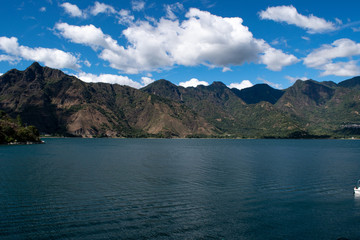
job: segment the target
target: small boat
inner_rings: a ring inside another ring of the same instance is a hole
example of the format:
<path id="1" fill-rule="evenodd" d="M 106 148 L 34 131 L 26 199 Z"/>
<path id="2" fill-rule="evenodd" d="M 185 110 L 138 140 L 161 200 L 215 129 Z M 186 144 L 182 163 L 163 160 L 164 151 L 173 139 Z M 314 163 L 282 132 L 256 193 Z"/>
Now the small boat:
<path id="1" fill-rule="evenodd" d="M 359 195 L 360 195 L 360 181 L 359 179 L 355 187 L 354 188 L 354 194 Z"/>

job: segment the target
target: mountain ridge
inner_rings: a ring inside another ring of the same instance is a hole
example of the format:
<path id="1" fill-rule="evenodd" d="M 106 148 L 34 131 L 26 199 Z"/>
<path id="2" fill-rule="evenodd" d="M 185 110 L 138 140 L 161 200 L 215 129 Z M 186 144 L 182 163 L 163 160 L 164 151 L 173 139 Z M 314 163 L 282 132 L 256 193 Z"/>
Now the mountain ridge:
<path id="1" fill-rule="evenodd" d="M 360 125 L 360 76 L 337 83 L 332 82 L 318 82 L 314 80 L 297 81 L 289 88 L 282 90 L 272 88 L 266 84 L 258 84 L 242 90 L 231 89 L 221 82 L 214 82 L 210 85 L 185 88 L 163 79 L 154 82 L 140 89 L 115 84 L 99 83 L 86 83 L 57 69 L 43 67 L 37 63 L 33 64 L 23 71 L 13 69 L 0 76 L 0 108 L 13 117 L 20 115 L 24 122 L 35 126 L 44 134 L 89 137 L 195 137 L 286 138 L 326 136 L 331 137 L 359 137 L 359 132 L 350 127 Z"/>
<path id="2" fill-rule="evenodd" d="M 0 108 L 13 116 L 20 115 L 25 122 L 36 126 L 44 134 L 90 137 L 95 136 L 120 137 L 146 137 L 150 136 L 159 137 L 185 137 L 192 134 L 212 134 L 212 126 L 195 113 L 179 104 L 167 101 L 155 96 L 152 97 L 139 90 L 130 87 L 103 83 L 86 83 L 72 76 L 67 75 L 58 70 L 40 66 L 36 62 L 24 71 L 11 70 L 0 77 Z"/>

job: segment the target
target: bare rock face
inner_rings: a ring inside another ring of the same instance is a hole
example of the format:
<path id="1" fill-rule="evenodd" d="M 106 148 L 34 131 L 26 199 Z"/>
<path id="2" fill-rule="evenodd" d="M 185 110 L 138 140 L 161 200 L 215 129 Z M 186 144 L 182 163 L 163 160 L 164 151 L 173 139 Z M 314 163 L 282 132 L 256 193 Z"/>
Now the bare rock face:
<path id="1" fill-rule="evenodd" d="M 205 137 L 209 136 L 259 138 L 265 137 L 286 138 L 313 138 L 318 136 L 343 137 L 360 137 L 360 76 L 339 83 L 329 82 L 319 82 L 312 80 L 302 81 L 298 80 L 294 85 L 284 90 L 276 90 L 265 84 L 260 84 L 241 90 L 230 89 L 221 82 L 215 82 L 210 85 L 185 88 L 177 86 L 166 80 L 159 80 L 139 90 L 126 86 L 101 83 L 86 83 L 59 70 L 41 66 L 36 62 L 23 71 L 11 70 L 0 77 L 0 110 L 3 110 L 13 118 L 20 115 L 24 123 L 36 126 L 42 134 L 89 137 Z"/>
<path id="2" fill-rule="evenodd" d="M 21 115 L 24 123 L 34 125 L 44 134 L 52 134 L 87 137 L 144 137 L 149 136 L 184 137 L 193 134 L 200 134 L 209 135 L 213 133 L 213 126 L 191 110 L 175 102 L 156 97 L 142 91 L 125 86 L 97 83 L 86 83 L 72 76 L 67 75 L 58 70 L 40 66 L 38 63 L 34 63 L 24 71 L 12 70 L 0 77 L 0 108 L 13 116 Z"/>

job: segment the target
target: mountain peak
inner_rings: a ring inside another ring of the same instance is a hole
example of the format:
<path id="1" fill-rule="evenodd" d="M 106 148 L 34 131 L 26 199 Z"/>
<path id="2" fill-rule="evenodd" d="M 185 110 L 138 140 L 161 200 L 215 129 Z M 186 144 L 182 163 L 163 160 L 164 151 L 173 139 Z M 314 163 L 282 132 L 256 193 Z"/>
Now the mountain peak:
<path id="1" fill-rule="evenodd" d="M 274 104 L 281 98 L 285 91 L 272 88 L 272 87 L 266 84 L 256 84 L 254 86 L 240 90 L 236 89 L 231 89 L 234 93 L 248 104 L 255 104 L 264 101 Z"/>
<path id="2" fill-rule="evenodd" d="M 214 81 L 210 86 L 220 88 L 227 88 L 227 86 L 222 82 L 218 81 Z"/>
<path id="3" fill-rule="evenodd" d="M 181 101 L 181 94 L 179 90 L 179 87 L 169 81 L 164 79 L 160 79 L 148 85 L 141 89 L 141 90 L 151 94 L 158 95 L 165 98 L 171 99 L 177 101 Z"/>
<path id="4" fill-rule="evenodd" d="M 160 79 L 160 80 L 155 81 L 152 83 L 142 88 L 142 90 L 152 89 L 156 88 L 156 89 L 160 88 L 164 89 L 162 88 L 177 88 L 177 86 L 169 81 L 164 79 Z"/>
<path id="5" fill-rule="evenodd" d="M 39 70 L 37 69 L 42 69 L 42 67 L 38 62 L 34 62 L 26 69 Z"/>

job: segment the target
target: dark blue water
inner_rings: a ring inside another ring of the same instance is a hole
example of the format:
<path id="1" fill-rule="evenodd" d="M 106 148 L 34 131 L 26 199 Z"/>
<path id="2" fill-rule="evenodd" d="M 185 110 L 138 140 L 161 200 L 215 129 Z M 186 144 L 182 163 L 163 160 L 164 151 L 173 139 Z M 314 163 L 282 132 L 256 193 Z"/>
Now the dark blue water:
<path id="1" fill-rule="evenodd" d="M 352 192 L 353 185 L 360 177 L 360 141 L 330 140 L 215 140 L 105 139 L 46 139 L 45 145 L 19 146 L 0 146 L 0 239 L 336 239 L 340 237 L 351 239 L 360 239 L 360 199 L 355 198 Z"/>

